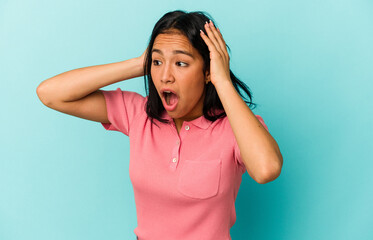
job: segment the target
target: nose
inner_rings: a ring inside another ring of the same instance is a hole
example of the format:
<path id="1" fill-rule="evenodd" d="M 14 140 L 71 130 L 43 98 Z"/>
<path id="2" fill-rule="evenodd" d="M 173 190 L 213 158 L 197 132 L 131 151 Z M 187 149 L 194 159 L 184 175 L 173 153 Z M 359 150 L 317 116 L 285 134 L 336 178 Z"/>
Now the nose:
<path id="1" fill-rule="evenodd" d="M 164 64 L 164 66 L 161 71 L 161 82 L 164 83 L 170 83 L 174 82 L 174 78 L 171 66 L 169 65 L 171 64 Z"/>

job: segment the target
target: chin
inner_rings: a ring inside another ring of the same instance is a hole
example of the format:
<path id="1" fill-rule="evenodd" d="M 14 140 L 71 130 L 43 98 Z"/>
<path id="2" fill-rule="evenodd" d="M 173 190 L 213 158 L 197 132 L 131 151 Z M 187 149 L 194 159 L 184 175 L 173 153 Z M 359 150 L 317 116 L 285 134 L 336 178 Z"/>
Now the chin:
<path id="1" fill-rule="evenodd" d="M 184 115 L 180 114 L 180 111 L 179 113 L 176 109 L 175 111 L 169 112 L 167 110 L 168 115 L 172 118 L 175 119 L 179 119 L 184 117 Z"/>

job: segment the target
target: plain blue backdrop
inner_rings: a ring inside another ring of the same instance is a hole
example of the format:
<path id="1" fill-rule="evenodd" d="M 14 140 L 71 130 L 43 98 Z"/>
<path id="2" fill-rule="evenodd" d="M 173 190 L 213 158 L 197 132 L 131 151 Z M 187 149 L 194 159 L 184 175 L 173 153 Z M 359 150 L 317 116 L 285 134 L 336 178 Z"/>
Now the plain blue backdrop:
<path id="1" fill-rule="evenodd" d="M 261 115 L 280 147 L 284 160 L 281 176 L 273 182 L 263 185 L 258 184 L 245 172 L 236 203 L 237 220 L 231 231 L 232 240 L 256 240 L 373 239 L 372 110 L 373 46 L 373 0 L 328 0 L 298 1 L 294 0 L 232 1 L 195 0 L 181 1 L 99 1 L 55 0 L 13 1 L 0 0 L 0 76 L 1 80 L 0 189 L 0 240 L 103 240 L 135 239 L 133 231 L 136 226 L 136 213 L 133 192 L 128 172 L 129 156 L 129 138 L 119 132 L 106 131 L 99 123 L 70 116 L 45 107 L 36 96 L 36 87 L 46 79 L 72 69 L 120 61 L 139 56 L 145 49 L 155 22 L 167 11 L 179 9 L 190 11 L 203 10 L 212 15 L 231 49 L 231 67 L 234 73 L 249 86 L 258 105 L 253 113 Z M 144 94 L 143 78 L 138 78 L 107 86 L 103 90 L 114 90 L 118 87 Z"/>

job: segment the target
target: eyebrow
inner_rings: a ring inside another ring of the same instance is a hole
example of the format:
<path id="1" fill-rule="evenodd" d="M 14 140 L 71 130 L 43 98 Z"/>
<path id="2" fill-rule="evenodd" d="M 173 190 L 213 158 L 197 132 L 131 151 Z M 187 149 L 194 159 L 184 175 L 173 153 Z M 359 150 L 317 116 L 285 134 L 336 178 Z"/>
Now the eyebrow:
<path id="1" fill-rule="evenodd" d="M 196 58 L 190 53 L 186 51 L 180 50 L 175 50 L 174 49 L 173 54 L 184 54 L 189 56 L 193 58 L 194 59 Z M 162 55 L 163 55 L 163 52 L 161 50 L 157 49 L 153 49 L 152 52 L 152 53 L 156 52 Z"/>

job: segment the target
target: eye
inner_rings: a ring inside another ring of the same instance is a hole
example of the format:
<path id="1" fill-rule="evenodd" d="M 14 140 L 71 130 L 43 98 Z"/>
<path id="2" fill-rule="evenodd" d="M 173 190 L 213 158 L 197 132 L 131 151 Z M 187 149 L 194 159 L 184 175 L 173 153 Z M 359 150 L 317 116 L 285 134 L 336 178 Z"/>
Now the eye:
<path id="1" fill-rule="evenodd" d="M 158 60 L 153 60 L 153 65 L 157 66 L 160 65 L 160 61 Z"/>
<path id="2" fill-rule="evenodd" d="M 179 66 L 185 67 L 189 65 L 188 64 L 184 62 L 176 62 L 176 65 Z"/>

